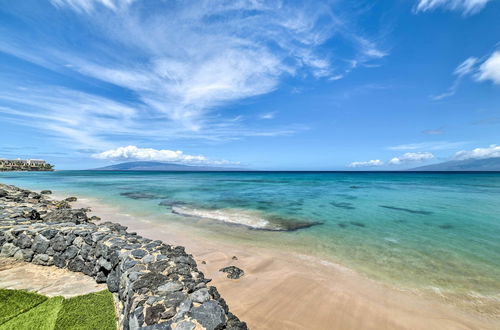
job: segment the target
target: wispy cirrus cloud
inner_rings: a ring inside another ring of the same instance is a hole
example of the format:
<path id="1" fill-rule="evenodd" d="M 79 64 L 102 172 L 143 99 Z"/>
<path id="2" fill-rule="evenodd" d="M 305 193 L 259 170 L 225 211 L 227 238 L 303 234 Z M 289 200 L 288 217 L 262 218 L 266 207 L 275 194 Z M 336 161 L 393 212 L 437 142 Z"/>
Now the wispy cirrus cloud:
<path id="1" fill-rule="evenodd" d="M 93 11 L 100 6 L 114 11 L 126 7 L 136 0 L 49 0 L 52 4 L 58 7 L 69 7 L 76 11 L 89 13 Z"/>
<path id="2" fill-rule="evenodd" d="M 245 127 L 240 120 L 228 119 L 222 119 L 208 124 L 209 134 L 204 131 L 187 132 L 174 121 L 169 121 L 167 117 L 146 111 L 145 105 L 133 102 L 129 103 L 118 102 L 105 97 L 56 86 L 43 86 L 16 88 L 11 90 L 0 83 L 0 104 L 7 103 L 8 107 L 0 105 L 0 115 L 3 121 L 10 122 L 45 132 L 55 140 L 70 146 L 73 150 L 92 148 L 105 149 L 113 147 L 116 140 L 123 140 L 137 143 L 145 140 L 151 143 L 155 142 L 160 143 L 177 139 L 196 139 L 212 141 L 232 140 L 244 137 L 281 136 L 291 135 L 308 128 L 301 125 L 296 125 L 269 129 Z"/>
<path id="3" fill-rule="evenodd" d="M 266 112 L 268 113 L 263 113 L 259 115 L 259 118 L 262 119 L 272 119 L 276 116 L 276 112 Z"/>
<path id="4" fill-rule="evenodd" d="M 224 136 L 229 139 L 250 136 L 268 136 L 290 134 L 302 129 L 300 125 L 270 128 L 266 131 L 246 126 L 244 121 L 234 121 L 214 113 L 240 100 L 270 93 L 279 88 L 281 81 L 287 77 L 307 76 L 319 79 L 336 79 L 352 69 L 345 59 L 340 61 L 323 46 L 339 37 L 357 66 L 386 56 L 384 50 L 357 30 L 354 23 L 356 17 L 344 16 L 335 8 L 335 2 L 311 3 L 303 0 L 295 3 L 246 1 L 174 1 L 162 2 L 103 0 L 51 0 L 52 10 L 37 3 L 30 12 L 17 18 L 26 22 L 38 22 L 43 14 L 45 24 L 32 26 L 40 37 L 34 40 L 28 29 L 11 30 L 0 35 L 0 51 L 35 64 L 56 73 L 93 84 L 104 83 L 124 90 L 127 95 L 127 105 L 135 115 L 123 124 L 119 118 L 105 120 L 108 130 L 103 133 L 99 125 L 87 128 L 81 134 L 68 122 L 54 126 L 54 134 L 75 137 L 84 133 L 87 138 L 79 141 L 107 142 L 134 131 L 139 136 L 149 136 L 151 131 L 169 139 L 186 137 L 215 139 Z M 67 112 L 79 112 L 74 116 L 64 115 L 48 106 L 47 102 L 40 102 L 36 115 L 61 118 L 82 123 L 95 120 L 91 111 L 68 107 Z M 88 31 L 89 36 L 79 35 L 75 42 L 75 31 Z M 118 103 L 124 102 L 107 95 L 99 97 Z M 59 17 L 70 17 L 71 28 Z M 144 131 L 140 129 L 150 124 L 154 128 Z M 75 47 L 76 43 L 85 44 L 85 48 Z M 93 105 L 82 99 L 82 104 Z M 32 101 L 41 99 L 36 95 Z M 17 90 L 10 90 L 12 96 Z M 92 94 L 87 90 L 82 93 Z"/>
<path id="5" fill-rule="evenodd" d="M 71 141 L 74 148 L 91 146 L 108 147 L 112 145 L 105 137 L 111 132 L 115 134 L 129 134 L 134 128 L 138 128 L 135 120 L 139 114 L 136 108 L 104 97 L 55 86 L 32 88 L 25 87 L 12 89 L 4 88 L 0 89 L 0 102 L 9 106 L 0 106 L 0 112 L 3 120 L 12 122 L 44 131 L 59 140 Z"/>
<path id="6" fill-rule="evenodd" d="M 465 15 L 471 15 L 477 13 L 483 9 L 491 0 L 418 0 L 415 8 L 416 12 L 423 12 L 430 11 L 434 10 L 438 8 L 443 8 L 449 10 L 461 11 Z"/>
<path id="7" fill-rule="evenodd" d="M 429 150 L 444 150 L 458 148 L 463 146 L 469 142 L 461 141 L 457 142 L 441 141 L 435 141 L 433 142 L 428 142 L 414 143 L 404 144 L 393 146 L 388 147 L 389 150 L 424 150 L 422 149 Z"/>
<path id="8" fill-rule="evenodd" d="M 493 125 L 500 124 L 500 117 L 490 117 L 492 118 L 488 118 L 476 121 L 471 123 L 473 125 Z"/>
<path id="9" fill-rule="evenodd" d="M 455 95 L 460 84 L 463 78 L 464 77 L 474 72 L 478 59 L 474 57 L 470 57 L 463 62 L 455 69 L 453 73 L 456 77 L 453 83 L 446 92 L 438 95 L 432 96 L 432 100 L 441 100 L 448 97 Z"/>
<path id="10" fill-rule="evenodd" d="M 423 130 L 422 133 L 428 135 L 440 135 L 444 133 L 444 130 L 442 129 L 425 129 L 427 130 Z"/>

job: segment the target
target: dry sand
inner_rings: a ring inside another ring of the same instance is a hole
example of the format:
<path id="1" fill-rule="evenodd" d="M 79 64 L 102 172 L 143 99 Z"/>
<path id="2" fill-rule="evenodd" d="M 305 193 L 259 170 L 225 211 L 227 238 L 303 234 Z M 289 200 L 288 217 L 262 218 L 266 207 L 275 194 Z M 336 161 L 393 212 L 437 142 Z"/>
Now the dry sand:
<path id="1" fill-rule="evenodd" d="M 203 237 L 195 237 L 165 222 L 137 219 L 129 215 L 123 214 L 113 206 L 102 204 L 92 200 L 82 199 L 75 203 L 73 207 L 91 207 L 93 215 L 100 216 L 103 220 L 121 223 L 141 235 L 153 239 L 159 239 L 168 244 L 185 246 L 188 253 L 193 254 L 199 267 L 218 289 L 234 313 L 248 324 L 251 329 L 405 329 L 500 329 L 500 315 L 490 315 L 489 317 L 461 309 L 432 298 L 419 296 L 414 293 L 402 291 L 374 281 L 344 267 L 311 257 L 244 245 L 215 242 Z M 227 279 L 218 269 L 231 265 L 239 266 L 246 274 L 238 280 Z"/>
<path id="2" fill-rule="evenodd" d="M 51 297 L 58 296 L 63 296 L 67 298 L 84 294 L 106 290 L 107 286 L 104 284 L 98 284 L 91 278 L 81 273 L 77 273 L 51 266 L 48 267 L 14 260 L 13 258 L 0 258 L 0 288 L 9 289 L 20 289 L 32 291 Z"/>

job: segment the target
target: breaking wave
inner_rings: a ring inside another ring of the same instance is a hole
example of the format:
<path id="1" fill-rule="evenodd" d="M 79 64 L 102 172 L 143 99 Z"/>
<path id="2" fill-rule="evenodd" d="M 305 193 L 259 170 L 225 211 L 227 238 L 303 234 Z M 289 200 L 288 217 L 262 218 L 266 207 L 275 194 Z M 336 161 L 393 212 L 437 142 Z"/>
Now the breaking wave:
<path id="1" fill-rule="evenodd" d="M 317 222 L 313 222 L 285 219 L 273 216 L 265 217 L 261 212 L 237 209 L 233 208 L 217 209 L 198 208 L 183 206 L 172 206 L 172 212 L 179 215 L 195 217 L 208 219 L 233 224 L 240 225 L 259 230 L 280 231 L 291 231 L 309 227 L 320 224 Z"/>

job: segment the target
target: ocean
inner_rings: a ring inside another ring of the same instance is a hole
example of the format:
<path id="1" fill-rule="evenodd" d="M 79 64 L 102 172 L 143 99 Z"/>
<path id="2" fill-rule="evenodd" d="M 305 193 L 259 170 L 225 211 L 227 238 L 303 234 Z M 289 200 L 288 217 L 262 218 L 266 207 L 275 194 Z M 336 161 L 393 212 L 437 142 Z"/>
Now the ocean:
<path id="1" fill-rule="evenodd" d="M 497 304 L 500 300 L 500 173 L 464 173 L 274 172 L 118 172 L 96 171 L 58 171 L 54 172 L 0 172 L 0 182 L 35 190 L 50 189 L 73 195 L 90 197 L 104 203 L 115 205 L 124 213 L 179 225 L 199 235 L 205 235 L 215 240 L 255 245 L 313 256 L 349 267 L 373 279 L 385 282 L 405 290 L 426 290 L 464 299 L 490 299 Z"/>

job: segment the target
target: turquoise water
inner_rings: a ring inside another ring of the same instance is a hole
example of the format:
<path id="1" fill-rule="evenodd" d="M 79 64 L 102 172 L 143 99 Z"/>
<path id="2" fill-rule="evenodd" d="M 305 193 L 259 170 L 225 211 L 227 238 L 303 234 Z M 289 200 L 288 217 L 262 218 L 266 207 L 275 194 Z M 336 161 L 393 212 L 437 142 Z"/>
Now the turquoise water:
<path id="1" fill-rule="evenodd" d="M 451 294 L 489 297 L 498 300 L 500 293 L 500 174 L 366 173 L 202 173 L 134 172 L 59 171 L 60 172 L 0 173 L 0 182 L 13 184 L 32 189 L 52 189 L 90 196 L 117 205 L 127 212 L 143 216 L 154 216 L 163 221 L 179 222 L 217 238 L 256 244 L 308 254 L 339 262 L 373 278 L 394 283 L 403 288 L 434 288 Z"/>

